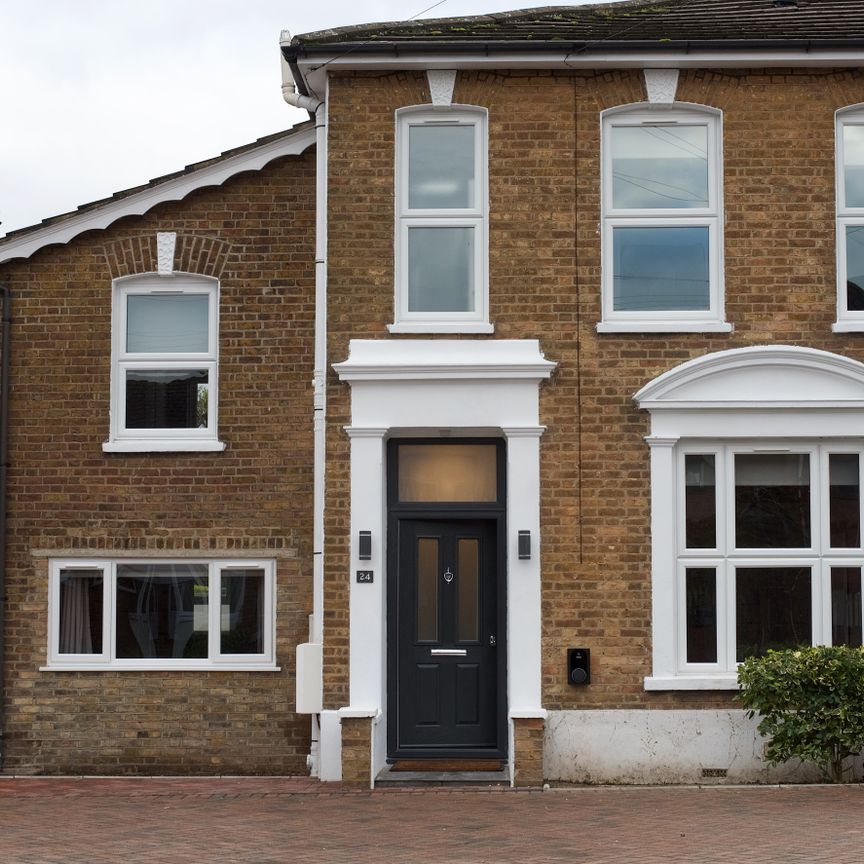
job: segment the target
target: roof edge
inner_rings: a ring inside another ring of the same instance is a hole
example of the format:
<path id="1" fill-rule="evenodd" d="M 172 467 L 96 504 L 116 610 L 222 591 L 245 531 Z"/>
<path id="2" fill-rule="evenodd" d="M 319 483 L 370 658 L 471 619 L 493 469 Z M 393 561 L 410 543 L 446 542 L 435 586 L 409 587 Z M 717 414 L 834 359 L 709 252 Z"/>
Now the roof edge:
<path id="1" fill-rule="evenodd" d="M 271 162 L 284 156 L 299 155 L 315 143 L 316 137 L 314 124 L 308 123 L 284 133 L 266 137 L 257 142 L 227 151 L 219 157 L 194 164 L 185 170 L 159 178 L 142 187 L 134 187 L 70 213 L 57 216 L 35 225 L 17 230 L 0 239 L 0 264 L 19 258 L 26 258 L 48 245 L 67 243 L 85 231 L 104 229 L 125 216 L 142 215 L 160 203 L 181 200 L 194 191 L 211 186 L 219 186 L 240 173 L 262 169 Z"/>

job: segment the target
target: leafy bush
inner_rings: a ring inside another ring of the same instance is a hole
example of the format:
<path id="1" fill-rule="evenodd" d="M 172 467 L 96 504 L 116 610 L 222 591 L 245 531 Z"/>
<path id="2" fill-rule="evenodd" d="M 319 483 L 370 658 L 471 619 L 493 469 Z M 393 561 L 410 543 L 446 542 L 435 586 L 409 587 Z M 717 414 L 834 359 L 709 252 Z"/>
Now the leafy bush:
<path id="1" fill-rule="evenodd" d="M 769 651 L 764 656 L 748 658 L 739 668 L 740 700 L 748 710 L 747 717 L 761 716 L 758 731 L 769 740 L 764 754 L 771 765 L 793 758 L 816 763 L 828 780 L 843 782 L 843 760 L 864 751 L 864 648 L 815 646 L 791 650 Z"/>

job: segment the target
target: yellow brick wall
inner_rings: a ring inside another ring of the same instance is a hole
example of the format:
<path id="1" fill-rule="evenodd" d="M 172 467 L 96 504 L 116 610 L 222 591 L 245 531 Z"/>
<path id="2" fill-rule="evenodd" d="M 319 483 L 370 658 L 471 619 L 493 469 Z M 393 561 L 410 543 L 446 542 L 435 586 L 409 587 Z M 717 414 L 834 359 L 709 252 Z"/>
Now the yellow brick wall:
<path id="1" fill-rule="evenodd" d="M 13 292 L 7 564 L 4 770 L 19 773 L 191 773 L 304 774 L 310 734 L 309 717 L 293 715 L 295 645 L 307 640 L 311 597 L 312 355 L 314 308 L 314 151 L 153 209 L 1 267 L 0 276 Z M 276 656 L 281 672 L 49 672 L 38 669 L 46 663 L 48 560 L 52 553 L 110 558 L 115 551 L 170 558 L 174 552 L 228 558 L 244 550 L 277 560 Z M 177 231 L 176 268 L 220 278 L 219 436 L 228 446 L 223 453 L 104 454 L 101 444 L 108 438 L 112 277 L 155 270 L 156 231 Z"/>
<path id="2" fill-rule="evenodd" d="M 600 311 L 600 110 L 646 99 L 642 71 L 458 72 L 453 102 L 488 107 L 490 220 L 489 303 L 495 334 L 486 338 L 537 338 L 547 358 L 559 363 L 551 381 L 541 386 L 541 422 L 548 427 L 541 441 L 543 617 L 543 703 L 548 709 L 731 706 L 729 693 L 645 693 L 642 678 L 651 671 L 650 578 L 648 415 L 634 407 L 632 394 L 661 372 L 708 352 L 766 343 L 805 345 L 864 360 L 861 336 L 831 333 L 835 312 L 834 175 L 834 111 L 864 100 L 864 76 L 858 69 L 681 71 L 677 99 L 722 109 L 724 138 L 726 318 L 735 326 L 732 334 L 597 334 Z M 346 359 L 350 338 L 392 338 L 385 329 L 393 320 L 394 110 L 430 101 L 424 73 L 348 73 L 333 78 L 330 90 L 329 356 L 332 363 Z M 329 376 L 325 697 L 331 708 L 347 703 L 348 492 L 347 438 L 341 428 L 350 421 L 349 387 Z M 566 649 L 585 645 L 592 651 L 592 684 L 580 689 L 566 684 Z"/>

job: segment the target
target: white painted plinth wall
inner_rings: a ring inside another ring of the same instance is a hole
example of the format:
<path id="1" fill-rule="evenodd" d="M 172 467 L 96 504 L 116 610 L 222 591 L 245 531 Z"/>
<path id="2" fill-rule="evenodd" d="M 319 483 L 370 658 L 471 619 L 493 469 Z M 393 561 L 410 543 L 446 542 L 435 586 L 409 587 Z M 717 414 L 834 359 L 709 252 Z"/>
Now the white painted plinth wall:
<path id="1" fill-rule="evenodd" d="M 544 777 L 550 781 L 597 784 L 696 784 L 817 782 L 822 778 L 814 766 L 791 762 L 772 767 L 762 760 L 763 740 L 756 731 L 758 719 L 748 720 L 743 710 L 607 710 L 585 711 L 549 711 L 546 723 L 544 758 Z M 726 778 L 702 777 L 702 769 L 719 769 L 727 770 Z M 855 777 L 861 777 L 861 761 L 856 758 Z"/>

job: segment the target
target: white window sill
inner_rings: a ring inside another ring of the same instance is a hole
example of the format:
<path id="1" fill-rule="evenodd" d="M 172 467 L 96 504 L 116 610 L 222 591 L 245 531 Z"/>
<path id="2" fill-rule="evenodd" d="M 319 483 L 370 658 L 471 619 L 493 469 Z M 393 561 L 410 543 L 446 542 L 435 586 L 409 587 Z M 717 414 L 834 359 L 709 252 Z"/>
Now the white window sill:
<path id="1" fill-rule="evenodd" d="M 864 320 L 849 320 L 845 321 L 838 321 L 832 324 L 832 332 L 839 333 L 847 333 L 864 332 Z"/>
<path id="2" fill-rule="evenodd" d="M 715 675 L 684 675 L 664 677 L 657 676 L 645 677 L 644 682 L 644 690 L 649 691 L 669 691 L 673 690 L 684 691 L 713 690 L 738 690 L 737 674 L 728 673 L 719 673 Z"/>
<path id="3" fill-rule="evenodd" d="M 220 452 L 226 450 L 226 444 L 220 441 L 212 440 L 177 439 L 137 439 L 135 440 L 119 440 L 103 442 L 102 446 L 103 452 L 130 453 L 157 452 Z"/>
<path id="4" fill-rule="evenodd" d="M 187 663 L 183 664 L 158 664 L 136 665 L 116 663 L 112 664 L 85 663 L 71 664 L 58 663 L 39 667 L 39 672 L 78 672 L 83 671 L 92 672 L 96 671 L 103 672 L 220 672 L 228 671 L 233 672 L 239 671 L 252 672 L 281 672 L 281 667 L 276 665 L 263 663 L 259 664 L 213 663 L 196 665 Z"/>
<path id="5" fill-rule="evenodd" d="M 487 322 L 433 322 L 401 322 L 387 325 L 388 332 L 397 334 L 408 333 L 490 334 L 494 332 L 494 325 Z"/>
<path id="6" fill-rule="evenodd" d="M 693 321 L 682 320 L 678 321 L 629 321 L 599 322 L 596 326 L 597 333 L 670 333 L 674 332 L 691 333 L 726 333 L 733 332 L 734 326 L 730 323 L 719 321 Z"/>

